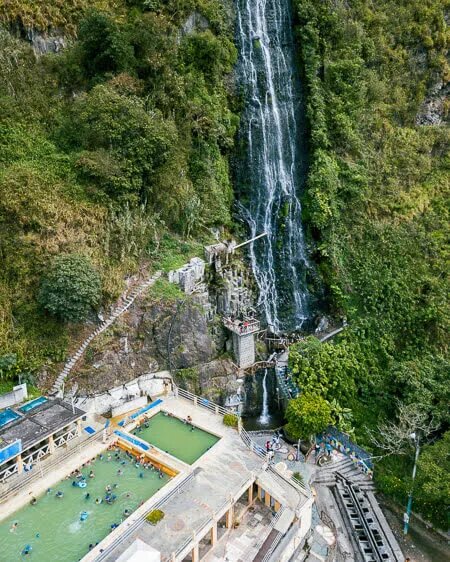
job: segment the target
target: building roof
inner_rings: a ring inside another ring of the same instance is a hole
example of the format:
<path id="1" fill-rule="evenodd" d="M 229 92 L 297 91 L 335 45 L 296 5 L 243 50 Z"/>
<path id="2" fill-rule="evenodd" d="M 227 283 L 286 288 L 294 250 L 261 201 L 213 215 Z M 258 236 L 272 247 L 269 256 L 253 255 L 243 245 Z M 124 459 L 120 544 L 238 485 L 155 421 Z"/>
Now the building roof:
<path id="1" fill-rule="evenodd" d="M 20 418 L 0 428 L 0 439 L 11 442 L 21 438 L 23 451 L 73 422 L 81 418 L 86 413 L 75 406 L 73 410 L 70 404 L 65 402 L 59 398 L 46 401 L 28 412 L 23 414 Z"/>

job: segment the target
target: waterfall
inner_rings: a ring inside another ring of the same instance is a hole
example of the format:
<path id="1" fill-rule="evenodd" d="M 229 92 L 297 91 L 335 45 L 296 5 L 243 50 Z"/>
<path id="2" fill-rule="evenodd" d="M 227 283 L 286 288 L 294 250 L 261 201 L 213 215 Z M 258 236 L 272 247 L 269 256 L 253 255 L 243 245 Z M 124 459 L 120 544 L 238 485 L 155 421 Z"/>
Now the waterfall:
<path id="1" fill-rule="evenodd" d="M 249 250 L 251 263 L 259 291 L 259 305 L 263 310 L 268 326 L 275 332 L 301 328 L 308 316 L 308 294 L 306 286 L 306 276 L 309 269 L 302 226 L 299 193 L 305 173 L 306 154 L 300 108 L 300 84 L 295 70 L 294 43 L 289 0 L 237 0 L 237 35 L 239 54 L 237 69 L 237 80 L 244 102 L 239 137 L 239 159 L 236 175 L 237 192 L 241 214 L 248 226 L 251 237 L 266 231 L 267 236 L 251 244 Z"/>
<path id="2" fill-rule="evenodd" d="M 267 378 L 268 370 L 266 367 L 264 374 L 262 384 L 263 392 L 262 409 L 261 414 L 259 418 L 259 422 L 264 425 L 269 423 L 270 418 L 269 411 L 268 395 L 267 386 Z"/>

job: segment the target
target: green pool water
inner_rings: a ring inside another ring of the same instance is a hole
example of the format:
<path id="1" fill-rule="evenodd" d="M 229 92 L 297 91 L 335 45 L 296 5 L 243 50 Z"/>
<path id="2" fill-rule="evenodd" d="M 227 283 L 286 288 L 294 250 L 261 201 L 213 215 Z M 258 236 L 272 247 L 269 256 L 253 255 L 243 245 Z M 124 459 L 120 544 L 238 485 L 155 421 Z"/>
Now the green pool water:
<path id="1" fill-rule="evenodd" d="M 121 451 L 119 461 L 115 457 L 115 452 L 111 452 L 111 460 L 108 460 L 108 453 L 104 453 L 102 461 L 99 457 L 89 466 L 81 470 L 87 481 L 86 488 L 72 487 L 73 478 L 64 480 L 52 488 L 51 492 L 39 497 L 36 505 L 29 505 L 19 510 L 11 517 L 0 522 L 0 561 L 5 562 L 29 560 L 33 562 L 77 562 L 89 551 L 89 545 L 99 542 L 111 531 L 111 525 L 120 522 L 125 518 L 123 514 L 125 509 L 133 511 L 145 500 L 149 498 L 170 479 L 164 474 L 161 479 L 156 471 L 136 467 L 134 463 Z M 95 503 L 96 498 L 104 498 L 106 493 L 105 488 L 109 484 L 118 486 L 112 490 L 117 497 L 113 504 L 108 504 L 104 501 L 100 504 Z M 32 545 L 32 552 L 28 555 L 22 555 L 25 545 Z M 88 518 L 84 521 L 79 520 L 82 511 L 88 512 Z M 16 532 L 9 532 L 13 522 L 18 522 Z M 62 491 L 64 495 L 61 499 L 55 496 L 57 490 Z M 95 478 L 88 478 L 90 470 L 94 470 Z M 85 499 L 86 493 L 90 493 L 90 499 Z M 122 475 L 117 474 L 118 469 L 123 471 Z"/>
<path id="2" fill-rule="evenodd" d="M 192 432 L 191 427 L 175 417 L 166 416 L 163 412 L 159 412 L 148 421 L 148 429 L 143 425 L 138 429 L 133 432 L 136 436 L 161 449 L 191 465 L 219 440 L 219 438 L 196 427 Z M 195 418 L 193 422 L 195 426 Z"/>

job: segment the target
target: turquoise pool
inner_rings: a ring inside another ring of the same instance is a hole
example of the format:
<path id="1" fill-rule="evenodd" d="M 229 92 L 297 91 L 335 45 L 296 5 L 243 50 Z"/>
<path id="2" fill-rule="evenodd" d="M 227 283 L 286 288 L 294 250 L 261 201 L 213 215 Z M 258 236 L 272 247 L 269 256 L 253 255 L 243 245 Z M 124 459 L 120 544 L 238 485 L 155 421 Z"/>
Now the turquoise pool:
<path id="1" fill-rule="evenodd" d="M 98 458 L 90 465 L 81 469 L 86 479 L 86 488 L 73 487 L 73 482 L 78 482 L 74 477 L 66 479 L 57 484 L 51 491 L 38 498 L 35 505 L 27 505 L 0 523 L 0 560 L 6 562 L 23 561 L 29 559 L 33 562 L 77 562 L 89 551 L 89 546 L 101 541 L 111 530 L 111 525 L 120 524 L 125 518 L 125 510 L 132 512 L 168 482 L 169 478 L 165 473 L 161 478 L 157 471 L 135 466 L 135 459 L 131 460 L 124 452 L 117 450 L 118 458 L 115 451 L 104 454 L 102 459 Z M 111 505 L 105 502 L 106 485 L 114 487 L 111 493 L 117 496 Z M 28 544 L 32 549 L 28 556 L 23 553 Z M 62 498 L 55 497 L 58 490 L 64 494 Z M 87 512 L 87 520 L 80 519 L 83 512 Z M 95 478 L 89 478 L 90 470 L 94 470 Z M 102 499 L 102 503 L 96 504 L 97 498 Z M 18 528 L 11 531 L 15 522 Z M 124 472 L 120 476 L 118 470 Z"/>
<path id="2" fill-rule="evenodd" d="M 164 412 L 159 412 L 147 422 L 134 430 L 133 434 L 139 438 L 149 443 L 191 465 L 216 443 L 220 438 L 201 429 L 189 425 L 177 418 L 166 415 Z M 193 422 L 195 425 L 195 418 Z"/>

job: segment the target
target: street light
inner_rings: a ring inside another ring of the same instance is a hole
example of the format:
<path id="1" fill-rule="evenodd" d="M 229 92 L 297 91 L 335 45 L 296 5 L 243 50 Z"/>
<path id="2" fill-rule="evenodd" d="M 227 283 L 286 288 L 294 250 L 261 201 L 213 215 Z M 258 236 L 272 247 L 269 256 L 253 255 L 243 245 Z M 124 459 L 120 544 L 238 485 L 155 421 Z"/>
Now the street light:
<path id="1" fill-rule="evenodd" d="M 409 528 L 410 517 L 412 509 L 412 504 L 414 483 L 416 475 L 417 469 L 417 465 L 420 452 L 420 437 L 419 432 L 411 433 L 409 437 L 414 441 L 416 447 L 415 452 L 415 456 L 413 469 L 412 476 L 411 488 L 408 496 L 408 500 L 406 510 L 404 514 L 404 523 L 403 532 L 405 536 L 408 532 Z"/>

